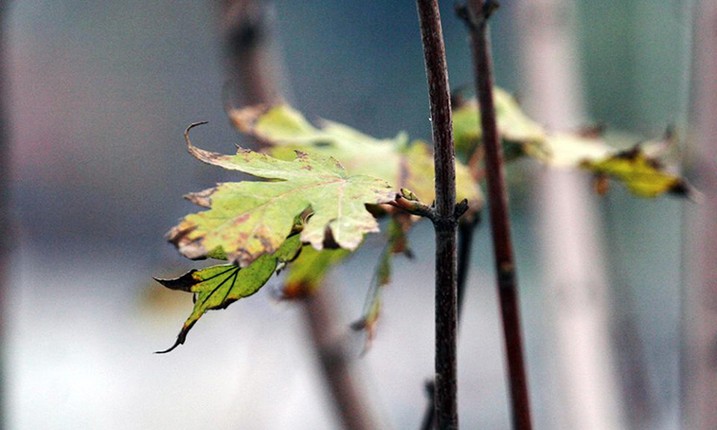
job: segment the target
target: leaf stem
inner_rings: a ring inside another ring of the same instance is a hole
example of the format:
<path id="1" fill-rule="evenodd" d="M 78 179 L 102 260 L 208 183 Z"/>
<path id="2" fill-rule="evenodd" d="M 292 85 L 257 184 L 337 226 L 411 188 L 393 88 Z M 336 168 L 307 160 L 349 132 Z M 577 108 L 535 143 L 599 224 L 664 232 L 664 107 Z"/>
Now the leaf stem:
<path id="1" fill-rule="evenodd" d="M 469 31 L 471 48 L 474 61 L 476 90 L 480 109 L 480 121 L 482 126 L 490 217 L 499 294 L 501 307 L 508 368 L 513 428 L 519 430 L 528 430 L 532 429 L 529 405 L 529 397 L 523 352 L 517 291 L 517 282 L 511 236 L 502 149 L 498 132 L 493 94 L 492 62 L 487 24 L 489 17 L 498 5 L 494 1 L 470 0 L 466 6 L 459 7 L 458 13 L 465 21 Z"/>
<path id="2" fill-rule="evenodd" d="M 435 412 L 438 429 L 458 429 L 457 400 L 457 361 L 456 357 L 457 331 L 457 257 L 456 253 L 457 229 L 455 177 L 455 158 L 452 137 L 452 126 L 450 96 L 444 45 L 440 16 L 437 0 L 416 0 L 417 5 L 429 92 L 434 149 L 436 203 L 433 221 L 436 241 L 435 268 L 436 293 L 435 312 Z"/>

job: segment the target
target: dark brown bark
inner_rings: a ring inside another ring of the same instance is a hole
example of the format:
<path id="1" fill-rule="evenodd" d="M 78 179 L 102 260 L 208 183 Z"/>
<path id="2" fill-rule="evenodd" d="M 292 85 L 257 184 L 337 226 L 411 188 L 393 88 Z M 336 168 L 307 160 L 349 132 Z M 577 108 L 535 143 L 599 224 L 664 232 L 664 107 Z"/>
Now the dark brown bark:
<path id="1" fill-rule="evenodd" d="M 241 104 L 275 103 L 281 99 L 280 77 L 270 51 L 271 41 L 271 21 L 273 2 L 269 0 L 222 0 L 221 28 L 223 36 L 230 86 Z M 312 341 L 316 348 L 319 364 L 334 405 L 343 427 L 347 430 L 369 430 L 377 428 L 377 420 L 357 382 L 351 364 L 354 359 L 345 349 L 345 345 L 329 333 L 340 324 L 333 310 L 336 306 L 323 288 L 318 288 L 308 297 L 303 300 L 304 314 Z"/>
<path id="2" fill-rule="evenodd" d="M 435 213 L 432 220 L 435 228 L 436 247 L 435 262 L 436 291 L 435 340 L 436 344 L 435 371 L 435 411 L 436 421 L 439 429 L 458 429 L 457 400 L 457 364 L 456 353 L 457 331 L 457 219 L 455 211 L 455 158 L 452 137 L 451 109 L 446 60 L 438 5 L 436 0 L 417 0 L 417 6 L 423 46 L 429 93 L 434 149 L 435 179 Z"/>
<path id="3" fill-rule="evenodd" d="M 458 245 L 457 268 L 457 322 L 459 330 L 467 283 L 467 280 L 470 269 L 471 253 L 474 235 L 480 220 L 479 216 L 475 216 L 475 218 L 469 222 L 460 222 L 458 228 Z M 433 381 L 429 381 L 426 386 L 428 401 L 427 407 L 424 412 L 424 415 L 420 429 L 423 430 L 430 430 L 435 428 L 435 385 Z"/>

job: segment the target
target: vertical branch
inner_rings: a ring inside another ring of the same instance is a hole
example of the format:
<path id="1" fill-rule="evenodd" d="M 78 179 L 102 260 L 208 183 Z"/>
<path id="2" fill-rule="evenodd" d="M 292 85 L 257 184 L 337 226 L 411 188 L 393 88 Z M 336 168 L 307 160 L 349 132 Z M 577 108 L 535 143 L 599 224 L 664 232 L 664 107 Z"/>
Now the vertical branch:
<path id="1" fill-rule="evenodd" d="M 455 211 L 455 159 L 452 138 L 451 105 L 444 45 L 438 4 L 436 0 L 417 0 L 417 7 L 420 25 L 429 92 L 433 139 L 434 144 L 435 188 L 436 200 L 433 220 L 436 242 L 435 274 L 436 278 L 435 329 L 436 354 L 435 359 L 435 415 L 439 429 L 458 429 L 457 402 L 457 362 L 456 358 L 457 314 L 457 267 L 456 244 L 457 219 Z"/>
<path id="2" fill-rule="evenodd" d="M 8 96 L 6 89 L 6 30 L 5 21 L 7 17 L 6 10 L 9 2 L 0 0 L 0 218 L 0 312 L 0 357 L 4 357 L 5 341 L 5 300 L 7 289 L 8 262 L 11 237 L 11 225 L 9 205 L 10 173 L 8 129 L 9 125 L 6 112 L 6 101 Z M 5 384 L 0 382 L 0 428 L 5 428 L 6 424 L 4 419 L 7 415 L 5 409 L 6 401 Z M 0 381 L 4 381 L 5 371 L 4 360 L 0 359 Z"/>
<path id="3" fill-rule="evenodd" d="M 531 423 L 527 382 L 522 343 L 516 273 L 512 244 L 501 142 L 498 134 L 493 94 L 492 61 L 489 42 L 487 20 L 498 4 L 491 1 L 470 0 L 467 7 L 459 9 L 469 28 L 471 48 L 474 61 L 477 95 L 480 108 L 480 122 L 482 126 L 490 218 L 505 341 L 512 409 L 513 425 L 515 429 L 524 430 L 531 429 Z"/>
<path id="4" fill-rule="evenodd" d="M 480 216 L 476 215 L 473 219 L 467 222 L 461 221 L 458 226 L 457 265 L 457 324 L 460 325 L 465 293 L 470 266 L 472 246 L 475 232 L 480 220 Z M 434 381 L 429 381 L 426 385 L 426 391 L 428 398 L 428 403 L 424 413 L 420 430 L 430 430 L 435 428 L 435 386 Z"/>
<path id="5" fill-rule="evenodd" d="M 717 428 L 717 409 L 715 405 L 715 394 L 717 390 L 717 267 L 717 216 L 717 141 L 717 80 L 717 2 L 697 2 L 695 19 L 692 102 L 690 125 L 692 137 L 690 174 L 692 183 L 704 194 L 700 205 L 690 205 L 686 214 L 684 255 L 683 266 L 684 285 L 682 317 L 683 329 L 681 394 L 682 424 L 684 429 L 705 430 Z"/>
<path id="6" fill-rule="evenodd" d="M 225 50 L 227 58 L 228 74 L 242 104 L 274 103 L 281 99 L 281 92 L 279 82 L 280 77 L 274 64 L 270 50 L 270 32 L 271 0 L 222 0 L 221 28 L 225 39 Z M 331 333 L 331 329 L 340 325 L 333 309 L 335 305 L 324 288 L 317 288 L 303 300 L 304 315 L 324 379 L 335 408 L 343 427 L 347 430 L 370 430 L 376 428 L 378 420 L 367 399 L 356 380 L 350 353 Z"/>

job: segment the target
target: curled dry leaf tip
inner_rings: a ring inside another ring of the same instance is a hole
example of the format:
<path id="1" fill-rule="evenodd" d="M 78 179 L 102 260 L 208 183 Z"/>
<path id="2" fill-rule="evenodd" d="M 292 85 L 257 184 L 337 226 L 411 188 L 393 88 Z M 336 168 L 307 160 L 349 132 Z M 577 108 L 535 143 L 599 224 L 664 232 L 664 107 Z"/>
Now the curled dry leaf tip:
<path id="1" fill-rule="evenodd" d="M 200 122 L 195 122 L 190 124 L 185 130 L 184 135 L 185 141 L 191 146 L 191 142 L 189 138 L 189 134 L 190 130 L 198 126 L 204 125 L 210 123 L 207 121 L 198 121 Z"/>

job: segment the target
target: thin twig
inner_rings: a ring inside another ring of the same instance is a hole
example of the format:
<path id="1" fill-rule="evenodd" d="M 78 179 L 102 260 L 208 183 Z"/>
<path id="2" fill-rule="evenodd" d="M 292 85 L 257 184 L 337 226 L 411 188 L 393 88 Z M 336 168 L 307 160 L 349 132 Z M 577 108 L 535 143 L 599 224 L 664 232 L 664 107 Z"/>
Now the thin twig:
<path id="1" fill-rule="evenodd" d="M 528 387 L 523 354 L 515 264 L 512 245 L 502 149 L 498 132 L 493 95 L 492 63 L 487 24 L 488 19 L 497 6 L 494 1 L 470 0 L 467 7 L 460 8 L 461 16 L 468 25 L 472 53 L 474 61 L 477 96 L 480 108 L 480 117 L 485 155 L 486 175 L 492 234 L 505 341 L 509 378 L 513 427 L 518 430 L 531 430 Z"/>
<path id="2" fill-rule="evenodd" d="M 435 275 L 436 279 L 435 352 L 435 415 L 439 429 L 458 429 L 457 400 L 457 361 L 456 356 L 457 326 L 456 231 L 457 231 L 455 178 L 455 158 L 452 137 L 451 107 L 444 45 L 439 11 L 437 0 L 416 0 L 422 38 L 429 93 L 434 149 L 435 179 L 435 192 L 436 196 L 434 226 L 436 237 Z"/>

